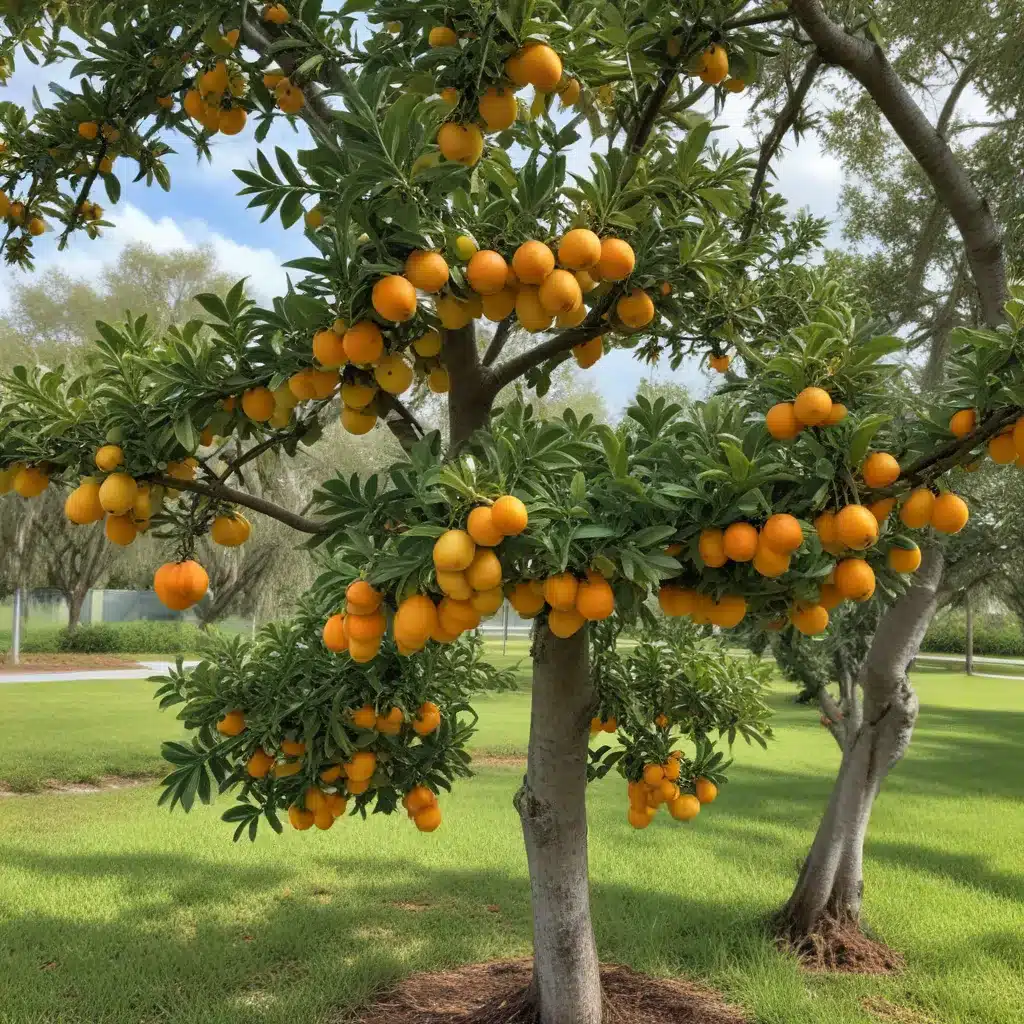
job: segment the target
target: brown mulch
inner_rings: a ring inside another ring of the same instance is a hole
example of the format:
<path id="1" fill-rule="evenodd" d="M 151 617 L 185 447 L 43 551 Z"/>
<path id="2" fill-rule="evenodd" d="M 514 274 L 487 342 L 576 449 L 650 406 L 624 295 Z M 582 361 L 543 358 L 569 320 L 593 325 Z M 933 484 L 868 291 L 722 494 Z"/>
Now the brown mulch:
<path id="1" fill-rule="evenodd" d="M 476 768 L 481 767 L 513 767 L 525 769 L 526 761 L 526 756 L 496 755 L 472 755 L 472 767 Z"/>
<path id="2" fill-rule="evenodd" d="M 115 670 L 138 668 L 142 667 L 134 656 L 121 656 L 105 654 L 23 654 L 18 665 L 13 664 L 9 655 L 0 655 L 0 675 L 27 672 L 57 672 L 110 669 Z"/>
<path id="3" fill-rule="evenodd" d="M 831 972 L 869 974 L 891 974 L 901 972 L 905 967 L 905 957 L 884 943 L 870 937 L 852 923 L 830 922 L 817 931 L 796 941 L 784 936 L 778 938 L 777 943 L 781 948 L 796 955 L 804 969 L 814 972 Z"/>
<path id="4" fill-rule="evenodd" d="M 161 776 L 156 775 L 152 776 L 130 777 L 111 775 L 106 775 L 89 782 L 71 782 L 53 779 L 43 780 L 40 789 L 28 791 L 13 790 L 0 781 L 0 797 L 37 796 L 57 793 L 79 795 L 86 795 L 127 788 L 132 788 L 150 784 Z"/>
<path id="5" fill-rule="evenodd" d="M 469 965 L 447 972 L 412 975 L 356 1016 L 337 1017 L 334 1024 L 346 1021 L 355 1024 L 533 1024 L 537 1017 L 527 997 L 532 973 L 532 961 L 526 958 Z M 655 978 L 619 965 L 602 965 L 601 974 L 605 999 L 604 1024 L 748 1024 L 748 1019 L 739 1008 L 726 1003 L 714 990 L 685 981 Z"/>

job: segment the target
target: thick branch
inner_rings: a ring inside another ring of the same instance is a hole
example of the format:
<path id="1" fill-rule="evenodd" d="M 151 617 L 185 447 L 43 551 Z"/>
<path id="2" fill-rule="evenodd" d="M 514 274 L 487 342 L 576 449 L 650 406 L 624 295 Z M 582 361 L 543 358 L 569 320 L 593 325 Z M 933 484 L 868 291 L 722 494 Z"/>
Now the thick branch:
<path id="1" fill-rule="evenodd" d="M 729 20 L 723 23 L 721 27 L 723 31 L 728 31 L 781 21 L 790 19 L 791 15 L 787 9 L 766 14 L 760 14 Z"/>
<path id="2" fill-rule="evenodd" d="M 329 524 L 306 518 L 267 500 L 236 489 L 216 481 L 210 482 L 194 480 L 183 480 L 161 474 L 157 474 L 149 478 L 151 482 L 171 489 L 184 490 L 227 502 L 243 506 L 273 518 L 298 531 L 311 534 L 327 532 Z"/>
<path id="3" fill-rule="evenodd" d="M 491 342 L 484 354 L 482 362 L 485 367 L 491 366 L 500 354 L 504 347 L 511 333 L 512 323 L 511 316 L 500 322 L 491 341 Z"/>
<path id="4" fill-rule="evenodd" d="M 996 326 L 1004 321 L 1003 306 L 1007 292 L 1001 238 L 988 206 L 940 133 L 932 126 L 878 46 L 867 40 L 852 36 L 828 17 L 819 0 L 790 0 L 791 10 L 826 62 L 842 66 L 861 83 L 931 182 L 939 198 L 948 209 L 963 237 L 986 324 Z"/>
<path id="5" fill-rule="evenodd" d="M 778 115 L 769 132 L 762 142 L 758 162 L 750 189 L 751 202 L 742 233 L 744 241 L 752 233 L 760 201 L 759 197 L 771 162 L 774 158 L 786 135 L 795 122 L 822 62 L 818 54 L 814 52 L 809 59 L 798 84 L 790 93 L 788 100 Z"/>
<path id="6" fill-rule="evenodd" d="M 980 60 L 976 58 L 966 64 L 951 88 L 936 123 L 936 130 L 943 138 L 947 137 L 949 124 L 952 118 L 960 98 L 980 65 Z"/>

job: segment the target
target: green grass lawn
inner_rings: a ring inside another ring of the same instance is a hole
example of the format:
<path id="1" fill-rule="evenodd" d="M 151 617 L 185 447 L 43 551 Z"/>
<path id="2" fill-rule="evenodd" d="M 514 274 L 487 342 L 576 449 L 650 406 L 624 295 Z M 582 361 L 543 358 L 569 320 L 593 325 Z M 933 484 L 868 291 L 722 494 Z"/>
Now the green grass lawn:
<path id="1" fill-rule="evenodd" d="M 522 769 L 490 764 L 444 799 L 445 823 L 434 835 L 422 836 L 404 819 L 343 820 L 329 833 L 264 834 L 255 844 L 232 844 L 218 807 L 171 814 L 156 807 L 154 786 L 86 796 L 53 794 L 0 798 L 0 1021 L 4 1024 L 297 1024 L 332 1024 L 376 991 L 412 971 L 529 952 L 530 924 L 525 858 L 512 800 Z M 812 711 L 793 706 L 783 685 L 774 690 L 777 739 L 766 752 L 740 746 L 729 785 L 691 827 L 661 817 L 642 834 L 627 827 L 624 783 L 609 777 L 589 792 L 594 917 L 602 957 L 656 974 L 689 976 L 707 981 L 747 1008 L 752 1020 L 769 1024 L 844 1024 L 884 1020 L 865 1010 L 864 999 L 881 996 L 938 1024 L 1018 1024 L 1024 1002 L 1024 872 L 1020 856 L 1024 834 L 1019 745 L 1024 723 L 1024 685 L 923 672 L 916 675 L 923 710 L 909 756 L 893 773 L 878 802 L 867 849 L 865 912 L 876 933 L 907 955 L 908 971 L 894 979 L 805 975 L 765 937 L 761 922 L 786 896 L 826 798 L 839 755 Z M 145 683 L 0 685 L 0 779 L 21 773 L 31 750 L 35 774 L 65 778 L 94 765 L 111 772 L 148 771 L 158 739 L 174 735 L 174 720 L 155 711 Z M 528 693 L 483 697 L 478 750 L 509 755 L 524 750 L 528 720 Z"/>

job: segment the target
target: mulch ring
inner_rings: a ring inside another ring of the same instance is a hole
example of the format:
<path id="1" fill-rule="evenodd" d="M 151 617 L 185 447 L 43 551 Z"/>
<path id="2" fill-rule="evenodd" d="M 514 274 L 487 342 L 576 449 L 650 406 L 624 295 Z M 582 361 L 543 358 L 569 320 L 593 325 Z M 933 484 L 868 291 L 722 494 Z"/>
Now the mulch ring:
<path id="1" fill-rule="evenodd" d="M 534 1024 L 537 1017 L 527 997 L 532 975 L 532 960 L 516 959 L 469 965 L 445 972 L 413 975 L 354 1017 L 338 1018 L 357 1024 Z M 748 1019 L 739 1008 L 728 1004 L 712 989 L 684 981 L 655 978 L 619 965 L 601 965 L 601 976 L 605 999 L 604 1024 L 748 1024 Z"/>
<path id="2" fill-rule="evenodd" d="M 906 966 L 904 956 L 883 943 L 870 937 L 854 925 L 834 922 L 795 942 L 784 936 L 778 938 L 777 943 L 780 948 L 796 955 L 803 969 L 816 973 L 829 972 L 868 974 L 892 974 L 901 972 Z"/>

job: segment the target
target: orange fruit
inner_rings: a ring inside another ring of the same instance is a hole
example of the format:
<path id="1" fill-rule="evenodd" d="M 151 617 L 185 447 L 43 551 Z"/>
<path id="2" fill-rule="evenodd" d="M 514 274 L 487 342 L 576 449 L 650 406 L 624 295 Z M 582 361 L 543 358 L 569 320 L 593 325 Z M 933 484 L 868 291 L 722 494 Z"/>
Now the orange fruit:
<path id="1" fill-rule="evenodd" d="M 603 336 L 599 335 L 572 347 L 572 351 L 577 364 L 582 368 L 587 369 L 596 363 L 603 355 Z"/>
<path id="2" fill-rule="evenodd" d="M 446 394 L 450 389 L 450 377 L 448 371 L 444 367 L 438 366 L 434 366 L 430 371 L 428 375 L 428 387 L 431 392 L 437 394 Z"/>
<path id="3" fill-rule="evenodd" d="M 966 502 L 957 495 L 950 492 L 944 492 L 935 499 L 932 509 L 930 523 L 937 531 L 948 534 L 958 533 L 967 523 L 969 516 L 969 511 Z"/>
<path id="4" fill-rule="evenodd" d="M 902 523 L 907 527 L 921 529 L 929 524 L 936 499 L 934 494 L 929 488 L 916 488 L 903 503 L 900 509 L 899 516 Z"/>
<path id="5" fill-rule="evenodd" d="M 348 650 L 348 637 L 345 627 L 345 617 L 339 613 L 329 617 L 322 630 L 322 637 L 325 647 L 336 654 Z"/>
<path id="6" fill-rule="evenodd" d="M 854 504 L 846 506 L 838 512 L 835 518 L 836 533 L 838 540 L 844 547 L 856 550 L 863 550 L 875 543 L 878 537 L 878 522 L 869 509 L 862 505 Z"/>
<path id="7" fill-rule="evenodd" d="M 209 585 L 209 577 L 204 568 L 192 559 L 175 563 L 165 563 L 155 572 L 153 588 L 161 602 L 167 607 L 173 610 L 185 610 L 199 601 L 205 594 Z"/>
<path id="8" fill-rule="evenodd" d="M 616 313 L 619 319 L 625 326 L 636 329 L 643 328 L 653 320 L 655 315 L 655 309 L 653 301 L 647 293 L 641 289 L 635 288 L 620 298 L 616 305 Z"/>
<path id="9" fill-rule="evenodd" d="M 586 271 L 596 266 L 601 258 L 601 239 L 592 231 L 585 228 L 576 228 L 567 232 L 560 241 L 558 248 L 558 261 L 562 266 L 575 271 Z"/>
<path id="10" fill-rule="evenodd" d="M 223 735 L 231 737 L 238 736 L 245 730 L 246 726 L 244 715 L 241 710 L 233 710 L 228 712 L 217 722 L 216 727 L 217 731 Z"/>
<path id="11" fill-rule="evenodd" d="M 727 78 L 729 67 L 727 53 L 722 44 L 712 43 L 703 53 L 701 70 L 698 75 L 705 84 L 718 85 Z"/>
<path id="12" fill-rule="evenodd" d="M 384 596 L 364 580 L 355 580 L 346 588 L 346 605 L 349 613 L 357 615 L 370 615 L 378 609 Z"/>
<path id="13" fill-rule="evenodd" d="M 65 516 L 70 522 L 81 525 L 97 522 L 104 517 L 104 510 L 99 500 L 100 485 L 94 480 L 86 479 L 69 495 L 65 502 L 64 508 Z"/>
<path id="14" fill-rule="evenodd" d="M 832 407 L 829 415 L 824 424 L 826 426 L 833 426 L 843 421 L 846 417 L 848 413 L 847 407 L 841 403 L 833 401 Z"/>
<path id="15" fill-rule="evenodd" d="M 468 601 L 461 601 L 448 597 L 444 597 L 438 607 L 438 624 L 445 633 L 458 635 L 468 630 L 474 629 L 480 624 L 481 616 L 478 610 Z"/>
<path id="16" fill-rule="evenodd" d="M 417 311 L 417 301 L 415 288 L 411 282 L 401 275 L 388 275 L 377 281 L 373 286 L 371 298 L 374 309 L 383 319 L 394 322 L 403 322 L 412 318 Z"/>
<path id="17" fill-rule="evenodd" d="M 284 755 L 291 757 L 298 757 L 303 755 L 306 750 L 306 746 L 303 741 L 289 740 L 285 739 L 281 744 L 281 750 Z"/>
<path id="18" fill-rule="evenodd" d="M 513 256 L 512 267 L 518 279 L 522 284 L 539 285 L 551 274 L 555 267 L 555 258 L 549 247 L 541 241 L 531 240 L 520 245 Z"/>
<path id="19" fill-rule="evenodd" d="M 601 255 L 596 267 L 597 274 L 604 280 L 615 281 L 625 280 L 632 272 L 635 266 L 635 254 L 631 246 L 624 239 L 612 238 L 601 239 Z"/>
<path id="20" fill-rule="evenodd" d="M 442 570 L 459 572 L 468 568 L 476 553 L 476 546 L 469 534 L 461 530 L 449 530 L 436 541 L 433 550 L 433 559 L 435 567 Z"/>
<path id="21" fill-rule="evenodd" d="M 473 319 L 472 310 L 467 304 L 450 295 L 443 295 L 435 300 L 435 310 L 443 328 L 450 330 L 458 330 L 467 326 Z"/>
<path id="22" fill-rule="evenodd" d="M 521 74 L 528 84 L 532 84 L 538 92 L 549 93 L 554 92 L 562 76 L 562 61 L 556 52 L 547 44 L 539 43 L 524 48 L 519 55 Z"/>
<path id="23" fill-rule="evenodd" d="M 449 267 L 441 253 L 435 251 L 413 250 L 406 259 L 403 270 L 404 277 L 416 288 L 429 293 L 437 293 L 449 280 Z"/>
<path id="24" fill-rule="evenodd" d="M 253 778 L 264 778 L 270 771 L 274 764 L 274 757 L 261 748 L 258 748 L 250 757 L 246 764 L 246 770 L 248 775 Z"/>
<path id="25" fill-rule="evenodd" d="M 487 88 L 479 100 L 478 111 L 485 125 L 485 130 L 493 132 L 506 130 L 514 124 L 518 115 L 518 104 L 513 90 L 491 85 Z"/>
<path id="26" fill-rule="evenodd" d="M 539 594 L 524 581 L 515 585 L 508 597 L 510 603 L 520 616 L 526 618 L 531 618 L 539 613 L 545 605 L 543 594 Z"/>
<path id="27" fill-rule="evenodd" d="M 103 510 L 113 515 L 123 515 L 132 510 L 138 493 L 138 486 L 135 480 L 127 474 L 122 472 L 116 472 L 107 476 L 100 487 L 98 497 Z M 17 477 L 14 488 L 18 489 Z M 22 469 L 22 473 L 28 472 Z"/>
<path id="28" fill-rule="evenodd" d="M 601 574 L 590 572 L 585 581 L 580 582 L 578 587 L 575 606 L 577 611 L 586 619 L 592 621 L 597 621 L 606 619 L 613 613 L 615 605 L 613 591 L 607 580 Z"/>
<path id="29" fill-rule="evenodd" d="M 548 614 L 548 627 L 551 633 L 557 637 L 565 639 L 572 636 L 585 624 L 586 620 L 575 608 L 565 609 L 553 609 Z"/>
<path id="30" fill-rule="evenodd" d="M 817 387 L 806 387 L 796 397 L 793 404 L 794 414 L 798 422 L 806 426 L 817 426 L 825 423 L 831 411 L 832 403 L 831 397 L 824 389 Z"/>
<path id="31" fill-rule="evenodd" d="M 836 517 L 834 513 L 829 511 L 825 511 L 817 516 L 814 520 L 814 526 L 822 546 L 826 549 L 837 544 L 838 538 L 835 521 Z"/>
<path id="32" fill-rule="evenodd" d="M 410 814 L 414 816 L 424 809 L 437 803 L 437 796 L 424 785 L 418 785 L 409 791 L 403 799 L 403 805 Z"/>
<path id="33" fill-rule="evenodd" d="M 843 595 L 834 583 L 827 582 L 821 585 L 819 593 L 818 603 L 828 611 L 830 611 L 837 607 L 844 599 Z"/>
<path id="34" fill-rule="evenodd" d="M 443 594 L 456 600 L 467 601 L 472 597 L 473 589 L 470 585 L 463 571 L 450 571 L 435 569 L 436 582 Z"/>
<path id="35" fill-rule="evenodd" d="M 425 701 L 419 708 L 412 724 L 415 732 L 422 737 L 435 731 L 441 726 L 441 712 L 437 705 L 430 701 Z"/>
<path id="36" fill-rule="evenodd" d="M 447 160 L 467 166 L 473 166 L 480 160 L 484 149 L 483 135 L 475 124 L 460 124 L 453 122 L 447 122 L 441 125 L 437 135 L 437 141 L 442 154 Z"/>
<path id="37" fill-rule="evenodd" d="M 827 628 L 829 620 L 829 614 L 826 608 L 819 604 L 804 604 L 795 606 L 791 614 L 791 620 L 794 626 L 801 634 L 809 636 L 819 635 Z"/>
<path id="38" fill-rule="evenodd" d="M 575 272 L 575 276 L 581 288 L 582 293 L 586 294 L 592 291 L 598 286 L 598 282 L 593 275 L 597 273 L 592 267 L 589 272 L 585 270 Z"/>
<path id="39" fill-rule="evenodd" d="M 781 554 L 789 554 L 797 550 L 803 542 L 803 533 L 799 521 L 790 514 L 776 513 L 769 517 L 761 531 L 761 540 L 764 545 Z"/>
<path id="40" fill-rule="evenodd" d="M 376 728 L 377 720 L 377 716 L 373 707 L 367 704 L 362 706 L 351 713 L 353 725 L 360 729 L 371 730 Z"/>
<path id="41" fill-rule="evenodd" d="M 766 427 L 772 437 L 778 440 L 791 440 L 797 436 L 802 428 L 802 424 L 797 417 L 792 403 L 777 403 L 768 410 L 765 420 Z"/>
<path id="42" fill-rule="evenodd" d="M 399 735 L 404 724 L 404 716 L 401 710 L 397 707 L 393 707 L 384 715 L 378 716 L 376 720 L 376 728 L 382 735 L 395 736 Z"/>
<path id="43" fill-rule="evenodd" d="M 428 44 L 431 48 L 450 47 L 458 46 L 458 36 L 452 28 L 444 25 L 439 25 L 431 28 L 428 34 Z"/>
<path id="44" fill-rule="evenodd" d="M 881 499 L 868 506 L 869 510 L 880 525 L 886 521 L 894 508 L 896 503 L 896 499 L 892 497 Z"/>
<path id="45" fill-rule="evenodd" d="M 237 135 L 243 130 L 247 121 L 247 111 L 242 107 L 236 106 L 221 112 L 219 122 L 219 131 L 228 136 Z M 306 214 L 308 225 L 310 214 Z"/>
<path id="46" fill-rule="evenodd" d="M 650 787 L 658 786 L 664 779 L 664 770 L 662 766 L 658 764 L 647 764 L 643 771 L 643 781 Z"/>
<path id="47" fill-rule="evenodd" d="M 957 411 L 950 419 L 949 424 L 949 430 L 957 437 L 963 437 L 969 434 L 975 429 L 977 421 L 976 409 L 968 408 Z"/>
<path id="48" fill-rule="evenodd" d="M 294 804 L 289 807 L 288 814 L 290 824 L 297 830 L 303 831 L 311 828 L 314 823 L 314 816 L 313 812 L 303 809 Z"/>
<path id="49" fill-rule="evenodd" d="M 553 269 L 539 286 L 538 297 L 545 311 L 554 316 L 568 313 L 582 305 L 582 295 L 580 287 L 573 274 L 566 270 Z"/>
<path id="50" fill-rule="evenodd" d="M 49 475 L 43 470 L 34 466 L 21 466 L 14 475 L 12 486 L 16 493 L 25 498 L 32 498 L 37 497 L 45 491 L 49 484 Z"/>
<path id="51" fill-rule="evenodd" d="M 528 527 L 528 512 L 524 503 L 517 497 L 510 495 L 506 495 L 498 498 L 491 507 L 491 517 L 493 526 L 505 536 L 516 536 L 520 534 Z"/>
<path id="52" fill-rule="evenodd" d="M 709 356 L 709 364 L 713 370 L 721 374 L 726 373 L 732 361 L 732 357 L 728 354 L 716 355 Z"/>
<path id="53" fill-rule="evenodd" d="M 668 584 L 663 584 L 659 591 L 659 604 L 663 612 L 670 617 L 681 617 L 691 614 L 694 604 L 694 591 Z"/>
<path id="54" fill-rule="evenodd" d="M 477 506 L 471 510 L 467 519 L 466 531 L 476 544 L 485 547 L 493 547 L 499 544 L 505 538 L 503 532 L 494 524 L 492 508 L 486 506 Z"/>
<path id="55" fill-rule="evenodd" d="M 587 318 L 588 311 L 581 298 L 581 302 L 572 310 L 566 313 L 559 314 L 556 319 L 556 326 L 563 329 L 579 326 Z"/>
<path id="56" fill-rule="evenodd" d="M 788 571 L 790 564 L 790 555 L 786 553 L 780 553 L 766 544 L 762 533 L 757 551 L 753 560 L 753 567 L 761 575 L 768 578 L 775 578 Z"/>
<path id="57" fill-rule="evenodd" d="M 740 595 L 724 595 L 719 601 L 715 602 L 711 609 L 710 616 L 711 623 L 722 628 L 733 628 L 741 622 L 746 613 L 746 600 Z"/>
<path id="58" fill-rule="evenodd" d="M 270 419 L 276 409 L 273 394 L 265 387 L 259 386 L 246 390 L 242 397 L 241 403 L 244 414 L 250 419 L 257 422 L 264 422 Z"/>
<path id="59" fill-rule="evenodd" d="M 542 303 L 539 296 L 539 288 L 531 285 L 523 285 L 518 291 L 516 299 L 515 311 L 520 324 L 526 331 L 535 332 L 548 330 L 552 326 L 553 316 L 547 310 Z"/>
<path id="60" fill-rule="evenodd" d="M 262 14 L 263 20 L 276 25 L 282 25 L 290 22 L 290 14 L 287 9 L 283 4 L 269 4 L 263 8 Z"/>
<path id="61" fill-rule="evenodd" d="M 476 611 L 484 618 L 494 615 L 502 606 L 504 602 L 504 593 L 500 585 L 488 590 L 478 591 L 473 593 L 470 598 L 470 602 Z"/>
<path id="62" fill-rule="evenodd" d="M 230 547 L 239 546 L 248 540 L 251 530 L 251 525 L 244 515 L 236 512 L 231 515 L 216 516 L 211 526 L 210 533 L 211 540 L 218 545 Z"/>
<path id="63" fill-rule="evenodd" d="M 350 637 L 348 652 L 353 661 L 363 665 L 374 659 L 379 652 L 381 644 L 380 636 L 374 638 L 358 639 Z"/>
<path id="64" fill-rule="evenodd" d="M 695 793 L 698 800 L 702 805 L 714 802 L 718 794 L 718 788 L 711 780 L 701 777 L 695 781 Z"/>
<path id="65" fill-rule="evenodd" d="M 508 274 L 508 265 L 500 254 L 492 250 L 478 250 L 470 259 L 466 269 L 466 278 L 472 289 L 481 295 L 493 295 L 502 291 L 506 286 Z"/>
<path id="66" fill-rule="evenodd" d="M 359 642 L 363 641 L 378 640 L 382 637 L 386 629 L 386 618 L 379 610 L 366 615 L 348 614 L 345 621 L 346 630 L 350 643 L 350 648 L 353 641 Z"/>
<path id="67" fill-rule="evenodd" d="M 414 815 L 414 822 L 416 827 L 420 832 L 429 833 L 433 832 L 441 825 L 442 819 L 442 813 L 439 806 L 436 803 L 426 807 Z"/>
<path id="68" fill-rule="evenodd" d="M 365 434 L 372 430 L 377 420 L 376 413 L 354 409 L 346 406 L 341 409 L 340 420 L 344 429 L 349 433 L 357 436 Z"/>
<path id="69" fill-rule="evenodd" d="M 302 89 L 284 78 L 274 89 L 278 109 L 287 114 L 297 114 L 305 106 L 305 97 Z"/>
<path id="70" fill-rule="evenodd" d="M 724 534 L 722 530 L 715 528 L 709 528 L 702 531 L 699 538 L 698 547 L 700 556 L 707 567 L 716 568 L 723 566 L 728 559 L 724 545 Z"/>
<path id="71" fill-rule="evenodd" d="M 695 818 L 699 814 L 701 806 L 700 802 L 697 797 L 691 794 L 682 794 L 669 805 L 669 812 L 673 819 L 680 821 L 689 821 Z"/>
<path id="72" fill-rule="evenodd" d="M 441 340 L 439 332 L 435 330 L 429 330 L 419 338 L 412 342 L 412 347 L 418 356 L 429 358 L 438 356 L 441 350 Z"/>
<path id="73" fill-rule="evenodd" d="M 567 611 L 575 608 L 579 584 L 578 580 L 571 572 L 565 572 L 550 577 L 544 581 L 543 594 L 545 600 L 553 609 Z"/>
<path id="74" fill-rule="evenodd" d="M 758 542 L 758 530 L 748 523 L 736 522 L 726 528 L 723 535 L 723 549 L 727 558 L 736 562 L 744 562 L 751 561 L 756 553 Z"/>
<path id="75" fill-rule="evenodd" d="M 465 578 L 474 591 L 489 591 L 500 586 L 502 579 L 502 566 L 496 554 L 487 547 L 481 549 L 477 549 L 472 560 L 465 570 Z"/>
<path id="76" fill-rule="evenodd" d="M 348 779 L 356 782 L 367 781 L 371 779 L 376 769 L 376 755 L 369 751 L 357 751 L 345 766 Z"/>
<path id="77" fill-rule="evenodd" d="M 852 558 L 841 560 L 836 566 L 834 572 L 834 584 L 844 598 L 859 601 L 866 601 L 873 595 L 875 588 L 875 574 L 865 560 Z"/>
<path id="78" fill-rule="evenodd" d="M 384 354 L 374 369 L 374 377 L 381 390 L 392 395 L 400 395 L 409 389 L 413 383 L 414 373 L 412 366 L 401 356 L 397 354 Z"/>
<path id="79" fill-rule="evenodd" d="M 510 316 L 515 309 L 517 295 L 517 291 L 511 288 L 505 288 L 496 293 L 482 296 L 481 301 L 483 315 L 492 322 L 498 323 Z"/>
<path id="80" fill-rule="evenodd" d="M 104 472 L 112 472 L 124 463 L 124 452 L 120 446 L 111 444 L 100 447 L 95 454 L 94 460 L 97 467 Z"/>
<path id="81" fill-rule="evenodd" d="M 743 92 L 746 84 L 744 80 L 740 78 L 730 78 L 724 82 L 724 87 L 728 92 L 736 94 Z"/>
<path id="82" fill-rule="evenodd" d="M 894 483 L 900 476 L 900 467 L 898 461 L 890 454 L 882 452 L 873 452 L 867 456 L 861 468 L 861 474 L 867 486 L 874 489 L 880 489 Z"/>
<path id="83" fill-rule="evenodd" d="M 110 542 L 120 546 L 129 546 L 136 538 L 138 529 L 132 514 L 122 515 L 107 515 L 105 522 L 105 535 Z"/>
<path id="84" fill-rule="evenodd" d="M 357 795 L 365 793 L 370 789 L 370 780 L 356 780 L 348 779 L 346 783 L 346 787 L 350 795 Z"/>
<path id="85" fill-rule="evenodd" d="M 921 553 L 919 548 L 916 544 L 909 548 L 895 545 L 889 549 L 887 560 L 889 566 L 893 571 L 905 574 L 915 572 L 921 564 Z"/>
<path id="86" fill-rule="evenodd" d="M 628 810 L 627 818 L 630 825 L 635 829 L 644 829 L 648 827 L 652 820 L 652 815 L 648 811 L 646 807 L 638 808 L 631 805 Z"/>
<path id="87" fill-rule="evenodd" d="M 996 464 L 1008 464 L 1015 461 L 1018 454 L 1012 433 L 1010 434 L 1000 434 L 990 439 L 988 443 L 988 451 L 991 458 Z"/>

